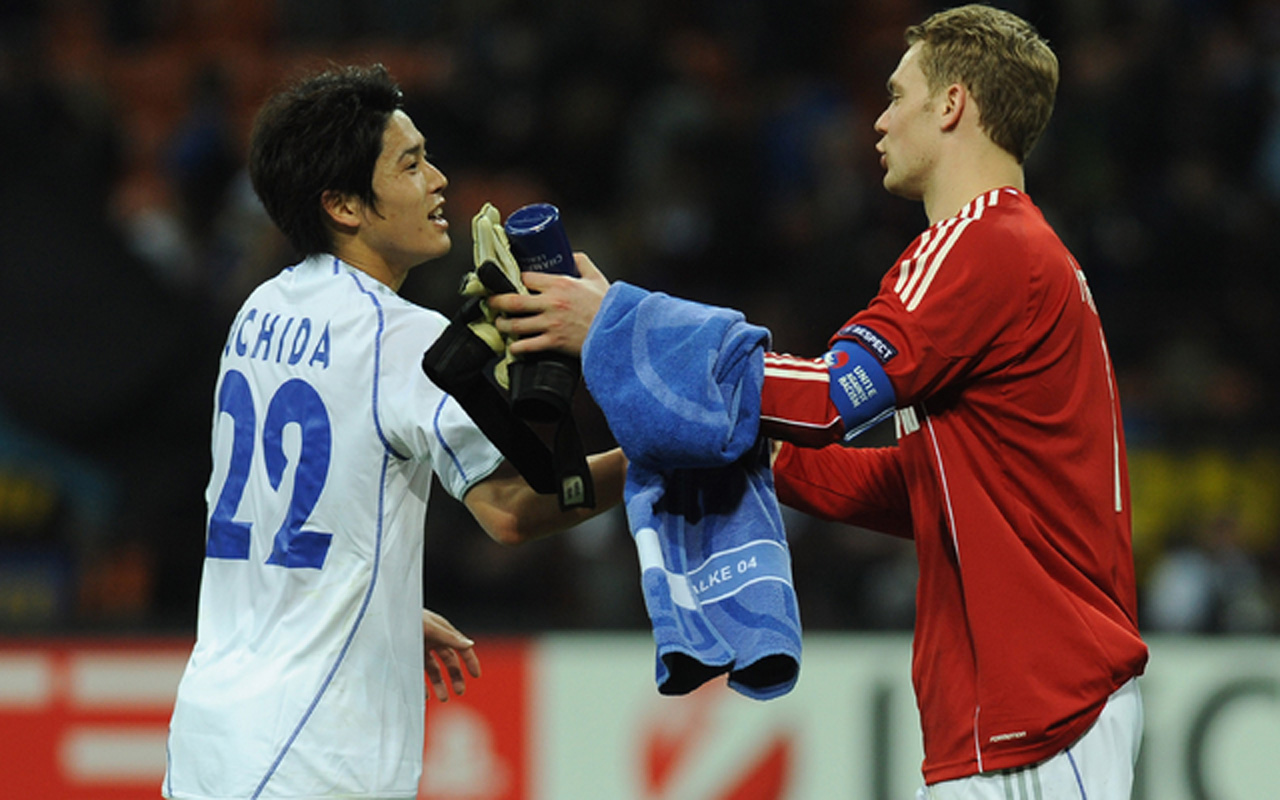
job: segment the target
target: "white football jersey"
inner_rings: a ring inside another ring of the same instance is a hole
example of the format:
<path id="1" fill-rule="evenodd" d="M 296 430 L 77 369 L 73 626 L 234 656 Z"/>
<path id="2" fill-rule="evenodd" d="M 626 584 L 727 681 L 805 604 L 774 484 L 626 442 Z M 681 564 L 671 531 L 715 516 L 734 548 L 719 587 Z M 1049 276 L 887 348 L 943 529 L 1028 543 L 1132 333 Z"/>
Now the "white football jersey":
<path id="1" fill-rule="evenodd" d="M 454 401 L 425 377 L 420 357 L 448 323 L 439 313 L 416 306 L 366 274 L 331 256 L 315 256 L 283 272 L 254 290 L 237 315 L 224 348 L 215 397 L 207 538 L 195 648 L 180 684 L 170 727 L 166 798 L 248 798 L 415 797 L 421 769 L 425 696 L 421 610 L 424 521 L 433 472 L 456 499 L 499 466 L 501 456 Z"/>

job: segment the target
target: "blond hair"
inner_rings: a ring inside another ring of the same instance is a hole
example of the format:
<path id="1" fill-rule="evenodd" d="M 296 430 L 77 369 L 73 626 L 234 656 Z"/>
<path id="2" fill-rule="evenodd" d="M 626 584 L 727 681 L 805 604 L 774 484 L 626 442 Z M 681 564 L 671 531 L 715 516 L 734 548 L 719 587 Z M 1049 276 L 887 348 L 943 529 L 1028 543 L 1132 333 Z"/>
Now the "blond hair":
<path id="1" fill-rule="evenodd" d="M 932 95 L 952 84 L 963 84 L 979 107 L 979 124 L 993 142 L 1023 162 L 1045 130 L 1052 112 L 1059 76 L 1058 60 L 1048 44 L 1029 23 L 1012 13 L 983 5 L 971 4 L 935 13 L 919 25 L 908 27 L 905 36 L 908 47 L 921 42 L 920 64 Z"/>

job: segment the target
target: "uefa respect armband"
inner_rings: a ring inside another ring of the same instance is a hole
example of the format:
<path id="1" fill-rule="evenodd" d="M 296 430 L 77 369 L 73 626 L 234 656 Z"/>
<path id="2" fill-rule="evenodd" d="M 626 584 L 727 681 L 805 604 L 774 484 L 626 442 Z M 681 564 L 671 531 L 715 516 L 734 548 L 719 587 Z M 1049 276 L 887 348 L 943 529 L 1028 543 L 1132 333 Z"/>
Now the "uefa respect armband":
<path id="1" fill-rule="evenodd" d="M 823 357 L 829 376 L 829 396 L 840 416 L 844 427 L 843 440 L 847 442 L 887 418 L 894 412 L 896 397 L 888 378 L 878 359 L 862 346 L 852 341 L 838 340 Z"/>

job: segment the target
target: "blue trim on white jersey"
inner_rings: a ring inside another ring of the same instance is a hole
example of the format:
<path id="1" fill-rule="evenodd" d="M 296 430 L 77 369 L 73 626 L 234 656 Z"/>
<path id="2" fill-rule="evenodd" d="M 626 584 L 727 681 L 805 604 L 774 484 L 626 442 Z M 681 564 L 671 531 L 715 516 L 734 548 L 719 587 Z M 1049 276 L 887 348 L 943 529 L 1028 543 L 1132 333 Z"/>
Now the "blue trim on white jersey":
<path id="1" fill-rule="evenodd" d="M 399 453 L 390 443 L 383 431 L 379 413 L 379 391 L 381 368 L 381 347 L 385 324 L 384 313 L 380 302 L 374 293 L 364 286 L 359 275 L 352 271 L 350 274 L 358 289 L 369 298 L 375 309 L 378 321 L 374 347 L 374 371 L 372 395 L 372 410 L 375 429 L 380 440 L 388 452 L 401 460 L 407 460 L 408 456 Z M 334 260 L 334 269 L 336 275 L 339 269 L 339 260 L 335 255 Z"/>
<path id="2" fill-rule="evenodd" d="M 439 422 L 445 403 L 450 399 L 450 395 L 445 394 L 438 405 L 433 418 L 433 429 L 437 439 L 445 451 L 449 456 L 462 478 L 464 485 L 468 483 L 467 473 L 460 460 L 446 440 L 440 428 Z"/>
<path id="3" fill-rule="evenodd" d="M 350 631 L 340 651 L 312 701 L 288 739 L 251 796 L 250 800 L 257 800 L 311 717 L 344 660 L 367 612 L 379 576 L 385 507 L 386 480 L 388 464 L 388 456 L 384 455 L 382 463 L 378 501 L 378 518 L 373 567 L 370 581 L 359 611 Z"/>
<path id="4" fill-rule="evenodd" d="M 1069 762 L 1073 771 L 1077 786 L 1079 789 L 1082 800 L 1088 800 L 1088 796 L 1077 764 L 1074 757 L 1069 748 L 1065 750 Z"/>

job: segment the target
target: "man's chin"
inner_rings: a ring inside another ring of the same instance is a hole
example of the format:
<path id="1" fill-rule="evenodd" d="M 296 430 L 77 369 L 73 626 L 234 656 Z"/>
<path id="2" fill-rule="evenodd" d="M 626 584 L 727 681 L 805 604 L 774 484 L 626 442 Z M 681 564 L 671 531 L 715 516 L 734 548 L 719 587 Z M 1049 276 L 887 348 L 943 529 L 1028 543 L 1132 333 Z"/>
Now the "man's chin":
<path id="1" fill-rule="evenodd" d="M 438 260 L 448 254 L 451 250 L 451 245 L 447 242 L 443 247 L 435 248 L 425 253 L 420 254 L 417 261 L 409 269 L 413 269 L 427 263 Z"/>
<path id="2" fill-rule="evenodd" d="M 444 233 L 441 240 L 425 255 L 420 263 L 437 260 L 449 254 L 452 248 L 452 241 L 448 234 Z"/>
<path id="3" fill-rule="evenodd" d="M 886 191 L 895 196 L 912 201 L 916 201 L 922 199 L 922 194 L 892 177 L 887 172 L 882 182 Z"/>

